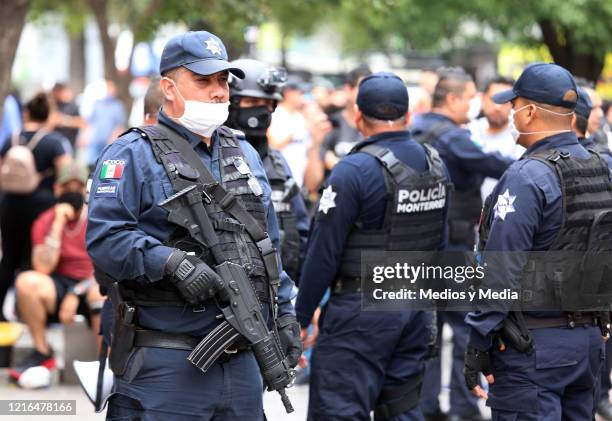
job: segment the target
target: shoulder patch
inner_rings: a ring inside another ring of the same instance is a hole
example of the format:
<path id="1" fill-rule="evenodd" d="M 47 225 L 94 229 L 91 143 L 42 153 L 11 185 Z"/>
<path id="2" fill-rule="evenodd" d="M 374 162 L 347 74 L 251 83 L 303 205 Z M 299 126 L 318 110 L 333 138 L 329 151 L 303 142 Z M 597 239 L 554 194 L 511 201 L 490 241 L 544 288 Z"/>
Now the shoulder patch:
<path id="1" fill-rule="evenodd" d="M 324 189 L 321 196 L 319 204 L 318 211 L 326 215 L 328 214 L 331 209 L 336 207 L 335 199 L 337 195 L 337 192 L 334 192 L 332 186 L 330 185 Z"/>
<path id="2" fill-rule="evenodd" d="M 115 160 L 111 159 L 103 161 L 100 172 L 99 178 L 100 180 L 113 179 L 121 179 L 125 165 L 125 160 L 119 159 Z"/>
<path id="3" fill-rule="evenodd" d="M 497 201 L 494 207 L 494 216 L 495 218 L 499 217 L 501 220 L 505 220 L 507 214 L 516 212 L 515 211 L 514 203 L 516 199 L 516 195 L 511 195 L 508 188 L 502 195 L 498 195 Z"/>
<path id="4" fill-rule="evenodd" d="M 101 183 L 97 185 L 96 190 L 94 193 L 94 197 L 116 197 L 117 195 L 118 183 L 114 183 L 110 182 L 111 183 Z"/>

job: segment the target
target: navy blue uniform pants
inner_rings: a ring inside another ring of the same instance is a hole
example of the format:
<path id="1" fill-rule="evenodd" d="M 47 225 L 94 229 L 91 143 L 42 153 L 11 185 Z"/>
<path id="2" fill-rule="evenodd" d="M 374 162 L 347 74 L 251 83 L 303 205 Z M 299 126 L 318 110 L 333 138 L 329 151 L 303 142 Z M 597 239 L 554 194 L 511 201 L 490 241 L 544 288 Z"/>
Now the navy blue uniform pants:
<path id="1" fill-rule="evenodd" d="M 557 421 L 562 420 L 575 421 L 592 420 L 596 389 L 596 385 L 604 358 L 605 350 L 599 327 L 579 327 L 574 329 L 556 328 L 532 330 L 535 351 L 530 354 L 520 353 L 509 345 L 503 353 L 494 347 L 493 354 L 493 368 L 494 382 L 490 387 L 487 405 L 492 408 L 493 421 Z"/>
<path id="2" fill-rule="evenodd" d="M 601 376 L 600 395 L 599 400 L 609 400 L 609 392 L 612 387 L 610 378 L 610 374 L 612 369 L 612 341 L 608 340 L 605 346 L 606 350 L 606 354 L 605 363 L 602 365 Z"/>
<path id="3" fill-rule="evenodd" d="M 405 384 L 410 377 L 423 372 L 428 340 L 430 335 L 431 314 L 427 312 L 381 312 L 361 311 L 360 295 L 348 295 L 332 296 L 323 310 L 319 321 L 320 331 L 311 359 L 311 376 L 308 421 L 369 420 L 382 389 Z M 395 421 L 422 420 L 422 415 L 418 406 L 412 409 L 388 419 Z"/>
<path id="4" fill-rule="evenodd" d="M 464 321 L 465 313 L 453 311 L 438 311 L 437 316 L 438 336 L 437 341 L 438 355 L 427 362 L 426 371 L 420 405 L 424 414 L 433 414 L 440 411 L 439 396 L 441 389 L 441 360 L 440 356 L 442 343 L 441 338 L 443 325 L 446 323 L 451 327 L 453 334 L 452 362 L 450 384 L 450 414 L 457 415 L 467 418 L 479 414 L 478 399 L 472 395 L 466 387 L 463 372 L 465 351 L 469 338 L 469 327 Z"/>
<path id="5" fill-rule="evenodd" d="M 107 420 L 174 421 L 200 420 L 202 421 L 263 420 L 262 381 L 254 355 L 250 352 L 241 352 L 225 363 L 215 363 L 205 374 L 186 360 L 189 352 L 185 351 L 147 347 L 138 349 L 130 358 L 125 374 L 121 379 L 116 378 L 107 413 Z"/>

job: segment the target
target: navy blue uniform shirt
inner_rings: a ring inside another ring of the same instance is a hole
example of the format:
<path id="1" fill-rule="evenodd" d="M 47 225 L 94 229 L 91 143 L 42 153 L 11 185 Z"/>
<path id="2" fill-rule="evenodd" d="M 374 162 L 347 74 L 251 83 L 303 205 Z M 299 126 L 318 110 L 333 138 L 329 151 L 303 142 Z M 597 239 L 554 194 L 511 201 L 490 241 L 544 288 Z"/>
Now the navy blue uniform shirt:
<path id="1" fill-rule="evenodd" d="M 544 251 L 549 249 L 561 228 L 563 208 L 560 181 L 554 170 L 542 162 L 531 159 L 524 159 L 516 162 L 507 170 L 491 193 L 492 206 L 499 202 L 512 204 L 491 212 L 490 217 L 492 221 L 485 248 L 485 256 L 487 251 Z M 468 314 L 465 320 L 472 328 L 470 339 L 470 345 L 482 350 L 490 348 L 492 333 L 500 328 L 507 314 L 500 311 L 475 311 Z M 576 157 L 584 159 L 589 157 L 589 153 L 579 142 L 574 133 L 561 133 L 545 138 L 531 145 L 526 151 L 524 156 L 543 151 L 556 149 L 562 152 L 567 152 Z M 508 288 L 519 289 L 522 266 L 506 271 L 487 271 L 487 283 Z"/>
<path id="2" fill-rule="evenodd" d="M 456 191 L 463 191 L 480 185 L 485 177 L 500 178 L 504 172 L 515 160 L 507 158 L 498 153 L 486 153 L 471 140 L 471 135 L 469 131 L 458 126 L 447 117 L 441 114 L 430 112 L 415 117 L 410 127 L 411 133 L 415 135 L 429 130 L 433 126 L 445 120 L 452 123 L 455 127 L 443 133 L 437 138 L 433 140 L 432 145 L 439 153 L 447 167 Z"/>
<path id="3" fill-rule="evenodd" d="M 156 162 L 149 141 L 143 139 L 139 133 L 129 132 L 119 138 L 105 149 L 98 161 L 90 192 L 87 243 L 88 252 L 94 263 L 115 280 L 133 279 L 145 283 L 156 282 L 163 278 L 166 261 L 173 249 L 162 244 L 175 230 L 177 226 L 167 221 L 167 211 L 157 205 L 175 192 L 163 166 Z M 138 316 L 140 325 L 147 328 L 201 336 L 207 334 L 218 322 L 215 317 L 220 313 L 216 307 L 197 313 L 186 307 L 140 307 Z M 251 170 L 263 189 L 263 200 L 266 211 L 268 234 L 278 251 L 279 237 L 278 224 L 270 198 L 271 190 L 258 153 L 243 137 L 238 140 Z M 220 181 L 220 169 L 218 139 L 216 132 L 212 136 L 210 150 L 195 134 L 175 123 L 160 111 L 159 122 L 173 129 L 185 138 L 195 150 L 216 180 Z M 281 275 L 281 285 L 279 289 L 279 315 L 293 313 L 293 308 L 291 303 L 293 283 L 280 266 L 279 256 L 279 267 Z"/>
<path id="4" fill-rule="evenodd" d="M 360 221 L 365 229 L 377 229 L 382 227 L 387 201 L 383 170 L 377 159 L 364 152 L 358 152 L 343 157 L 333 169 L 323 188 L 334 193 L 333 204 L 328 201 L 323 208 L 320 204 L 316 215 L 302 272 L 299 294 L 296 303 L 296 313 L 298 321 L 303 328 L 309 325 L 313 314 L 325 293 L 335 280 L 340 266 L 346 240 L 356 221 Z M 419 172 L 428 171 L 425 151 L 422 146 L 410 139 L 410 134 L 406 131 L 380 133 L 363 141 L 359 145 L 374 143 L 379 146 L 389 148 L 399 160 Z M 444 224 L 440 249 L 445 248 L 446 224 Z M 445 220 L 449 201 L 443 215 Z"/>
<path id="5" fill-rule="evenodd" d="M 594 137 L 588 137 L 590 138 L 581 139 L 581 143 L 583 147 L 587 149 L 596 147 L 595 146 L 595 142 L 593 138 Z M 612 169 L 612 153 L 608 151 L 600 153 L 600 156 L 605 160 L 608 165 L 608 167 Z"/>

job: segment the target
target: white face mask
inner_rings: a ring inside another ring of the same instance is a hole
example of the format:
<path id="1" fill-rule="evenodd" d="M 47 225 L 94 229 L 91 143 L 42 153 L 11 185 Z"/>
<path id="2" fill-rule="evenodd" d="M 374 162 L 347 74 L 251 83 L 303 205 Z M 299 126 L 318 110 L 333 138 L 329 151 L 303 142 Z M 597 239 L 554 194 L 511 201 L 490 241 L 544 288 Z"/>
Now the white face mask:
<path id="1" fill-rule="evenodd" d="M 520 132 L 516 127 L 514 119 L 515 114 L 520 111 L 526 108 L 530 105 L 533 105 L 537 108 L 543 111 L 562 116 L 572 115 L 575 112 L 564 113 L 560 113 L 543 108 L 538 106 L 534 104 L 528 104 L 516 110 L 511 109 L 509 115 L 509 128 L 511 135 L 516 143 L 518 142 L 518 138 L 522 135 L 534 134 L 549 133 L 553 133 L 572 132 L 569 129 L 565 130 L 536 131 L 528 132 Z"/>
<path id="2" fill-rule="evenodd" d="M 193 132 L 209 139 L 215 130 L 219 127 L 228 119 L 230 102 L 218 103 L 212 103 L 190 100 L 185 100 L 175 83 L 172 79 L 166 78 L 172 82 L 184 102 L 184 113 L 178 120 L 184 127 Z"/>

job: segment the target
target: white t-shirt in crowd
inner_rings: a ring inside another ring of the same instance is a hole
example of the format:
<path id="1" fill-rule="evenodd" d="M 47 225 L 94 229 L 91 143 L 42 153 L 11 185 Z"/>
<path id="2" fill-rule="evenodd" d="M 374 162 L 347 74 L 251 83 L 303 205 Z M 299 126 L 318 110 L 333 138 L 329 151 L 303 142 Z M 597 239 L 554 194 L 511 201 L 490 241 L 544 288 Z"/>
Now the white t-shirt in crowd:
<path id="1" fill-rule="evenodd" d="M 292 112 L 279 105 L 273 114 L 269 132 L 270 136 L 280 138 L 285 137 L 291 133 L 291 141 L 284 147 L 280 151 L 286 160 L 295 180 L 300 187 L 303 185 L 304 174 L 307 161 L 307 151 L 310 144 L 310 136 L 304 116 L 298 111 Z"/>
<path id="2" fill-rule="evenodd" d="M 491 135 L 487 133 L 489 125 L 488 120 L 484 116 L 468 124 L 468 128 L 472 135 L 472 140 L 481 147 L 483 151 L 489 153 L 498 152 L 504 156 L 516 159 L 520 158 L 526 149 L 516 143 L 511 135 L 509 127 L 495 135 Z M 498 180 L 493 178 L 486 177 L 481 187 L 481 195 L 484 201 L 494 188 Z"/>

